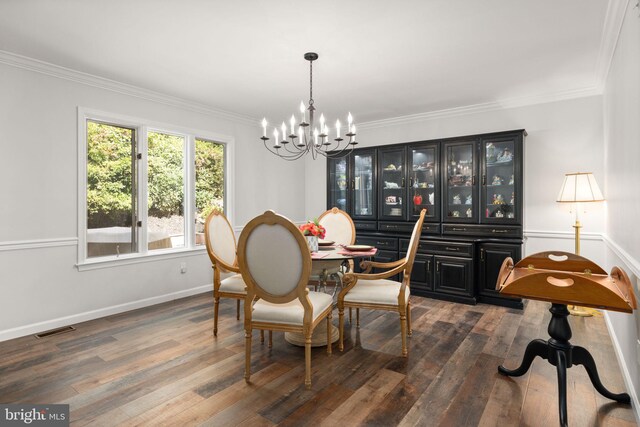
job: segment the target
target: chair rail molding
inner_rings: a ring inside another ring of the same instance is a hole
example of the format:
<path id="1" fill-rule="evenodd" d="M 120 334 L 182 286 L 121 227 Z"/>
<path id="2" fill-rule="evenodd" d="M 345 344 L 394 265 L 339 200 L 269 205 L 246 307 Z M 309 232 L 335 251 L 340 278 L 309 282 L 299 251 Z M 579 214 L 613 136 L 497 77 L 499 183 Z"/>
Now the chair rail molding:
<path id="1" fill-rule="evenodd" d="M 59 238 L 37 239 L 30 240 L 8 241 L 0 241 L 0 252 L 5 251 L 25 250 L 30 249 L 50 248 L 55 247 L 74 246 L 78 244 L 78 237 L 61 237 Z"/>
<path id="2" fill-rule="evenodd" d="M 562 231 L 540 230 L 524 230 L 523 233 L 525 239 L 530 238 L 540 238 L 563 239 L 568 239 L 573 240 L 575 237 L 575 233 L 570 231 Z M 603 237 L 602 233 L 592 232 L 580 232 L 580 240 L 585 240 L 602 241 Z"/>

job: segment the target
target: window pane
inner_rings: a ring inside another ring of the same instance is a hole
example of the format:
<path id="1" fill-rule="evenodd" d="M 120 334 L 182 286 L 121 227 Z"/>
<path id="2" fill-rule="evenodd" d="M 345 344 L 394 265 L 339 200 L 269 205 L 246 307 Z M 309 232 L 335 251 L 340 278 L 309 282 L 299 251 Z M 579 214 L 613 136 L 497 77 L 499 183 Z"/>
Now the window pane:
<path id="1" fill-rule="evenodd" d="M 87 257 L 105 256 L 136 252 L 136 228 L 134 224 L 136 195 L 135 186 L 135 162 L 133 154 L 135 150 L 135 130 L 87 120 Z"/>
<path id="2" fill-rule="evenodd" d="M 185 245 L 184 196 L 184 157 L 185 137 L 155 132 L 148 132 L 148 250 L 182 247 Z"/>
<path id="3" fill-rule="evenodd" d="M 204 244 L 204 220 L 214 209 L 226 213 L 225 208 L 224 179 L 225 173 L 225 167 L 224 163 L 225 155 L 225 148 L 224 144 L 217 143 L 200 139 L 196 139 L 195 144 L 195 183 L 196 213 L 196 244 L 200 245 Z"/>

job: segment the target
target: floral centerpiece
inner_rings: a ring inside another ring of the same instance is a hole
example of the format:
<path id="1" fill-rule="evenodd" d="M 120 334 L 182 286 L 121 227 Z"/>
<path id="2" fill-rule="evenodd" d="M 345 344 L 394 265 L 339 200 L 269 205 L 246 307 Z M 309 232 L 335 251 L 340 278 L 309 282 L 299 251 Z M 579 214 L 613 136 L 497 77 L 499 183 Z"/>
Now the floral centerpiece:
<path id="1" fill-rule="evenodd" d="M 307 239 L 307 243 L 311 252 L 318 252 L 318 239 L 322 239 L 325 237 L 326 229 L 321 225 L 319 223 L 317 219 L 312 220 L 304 224 L 299 226 L 299 228 L 302 233 Z"/>

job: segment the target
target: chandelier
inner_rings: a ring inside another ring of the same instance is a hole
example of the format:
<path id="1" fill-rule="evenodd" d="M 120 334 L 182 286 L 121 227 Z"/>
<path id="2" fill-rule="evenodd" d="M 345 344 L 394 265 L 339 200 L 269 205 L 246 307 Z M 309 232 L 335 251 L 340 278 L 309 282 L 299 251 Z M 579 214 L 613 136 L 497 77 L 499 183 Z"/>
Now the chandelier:
<path id="1" fill-rule="evenodd" d="M 331 141 L 330 130 L 322 113 L 319 119 L 319 126 L 315 127 L 314 116 L 315 110 L 313 96 L 313 61 L 318 59 L 318 53 L 309 52 L 304 55 L 304 59 L 310 62 L 310 97 L 307 109 L 302 101 L 300 105 L 300 122 L 296 123 L 295 115 L 291 116 L 288 130 L 284 120 L 279 130 L 275 125 L 273 131 L 274 145 L 267 144 L 270 139 L 267 135 L 267 122 L 265 117 L 262 121 L 263 133 L 261 139 L 268 151 L 286 160 L 297 160 L 310 152 L 314 160 L 320 155 L 331 158 L 338 157 L 343 157 L 349 154 L 358 143 L 355 141 L 356 129 L 351 113 L 348 114 L 345 138 L 341 138 L 341 124 L 339 120 L 336 121 L 334 132 L 335 138 Z M 287 131 L 291 132 L 288 136 Z"/>

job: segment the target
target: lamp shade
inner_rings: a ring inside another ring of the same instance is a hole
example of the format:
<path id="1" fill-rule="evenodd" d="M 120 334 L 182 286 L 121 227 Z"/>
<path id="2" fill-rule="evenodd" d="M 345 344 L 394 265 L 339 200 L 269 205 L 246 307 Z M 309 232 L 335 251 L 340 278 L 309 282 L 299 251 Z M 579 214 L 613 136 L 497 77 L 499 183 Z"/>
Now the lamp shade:
<path id="1" fill-rule="evenodd" d="M 565 178 L 558 196 L 557 202 L 571 203 L 578 202 L 591 202 L 604 201 L 604 198 L 592 173 L 571 173 L 565 174 Z"/>

